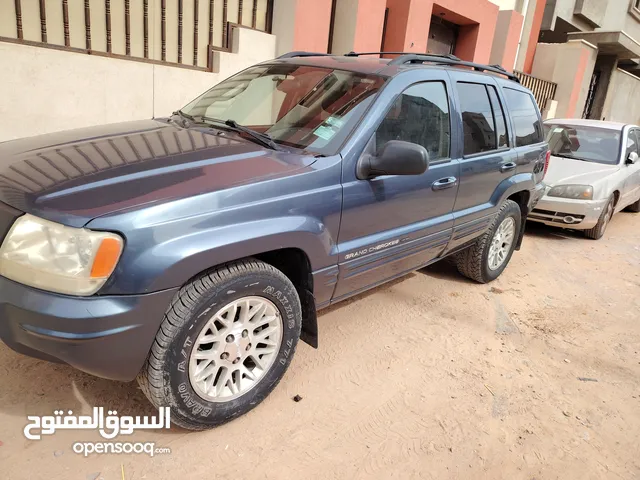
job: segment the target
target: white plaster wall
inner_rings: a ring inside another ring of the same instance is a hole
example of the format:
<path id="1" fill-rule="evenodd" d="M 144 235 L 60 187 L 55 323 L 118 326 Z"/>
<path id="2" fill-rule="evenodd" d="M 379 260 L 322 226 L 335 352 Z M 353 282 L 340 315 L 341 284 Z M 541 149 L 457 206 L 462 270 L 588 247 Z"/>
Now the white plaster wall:
<path id="1" fill-rule="evenodd" d="M 615 121 L 640 125 L 640 93 L 640 78 L 625 71 L 617 68 L 613 73 L 611 78 L 603 111 L 603 116 L 606 120 Z"/>
<path id="2" fill-rule="evenodd" d="M 214 73 L 89 55 L 0 42 L 0 65 L 11 66 L 0 70 L 0 141 L 61 130 L 108 123 L 164 116 L 181 107 L 215 84 L 245 68 L 275 56 L 275 37 L 265 33 L 243 28 L 235 30 L 233 53 L 219 52 L 216 62 L 218 73 Z"/>

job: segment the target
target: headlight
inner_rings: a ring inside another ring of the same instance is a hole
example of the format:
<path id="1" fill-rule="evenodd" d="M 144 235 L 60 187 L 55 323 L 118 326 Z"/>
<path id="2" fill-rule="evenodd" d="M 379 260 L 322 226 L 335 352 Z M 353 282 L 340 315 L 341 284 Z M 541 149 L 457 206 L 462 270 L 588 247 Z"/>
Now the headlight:
<path id="1" fill-rule="evenodd" d="M 116 234 L 105 232 L 98 232 L 80 228 L 71 228 L 26 214 L 16 220 L 0 247 L 0 275 L 21 283 L 53 292 L 86 296 L 91 295 L 100 289 L 114 270 L 121 253 L 123 245 L 123 239 Z"/>
<path id="2" fill-rule="evenodd" d="M 593 187 L 586 185 L 560 185 L 551 188 L 547 195 L 547 196 L 556 197 L 585 200 L 591 200 L 593 197 Z"/>

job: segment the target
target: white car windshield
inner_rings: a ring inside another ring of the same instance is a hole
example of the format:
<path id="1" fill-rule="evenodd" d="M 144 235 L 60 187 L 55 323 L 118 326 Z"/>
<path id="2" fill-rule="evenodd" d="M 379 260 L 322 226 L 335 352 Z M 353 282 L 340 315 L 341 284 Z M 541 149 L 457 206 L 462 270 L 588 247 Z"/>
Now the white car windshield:
<path id="1" fill-rule="evenodd" d="M 621 131 L 596 127 L 559 124 L 545 124 L 546 139 L 549 144 L 552 156 L 613 165 L 619 163 Z"/>

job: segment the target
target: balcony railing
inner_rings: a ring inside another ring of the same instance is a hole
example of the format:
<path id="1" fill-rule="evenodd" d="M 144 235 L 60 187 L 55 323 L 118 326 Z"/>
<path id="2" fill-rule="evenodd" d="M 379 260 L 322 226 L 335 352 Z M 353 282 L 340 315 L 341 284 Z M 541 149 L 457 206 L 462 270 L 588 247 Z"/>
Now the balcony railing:
<path id="1" fill-rule="evenodd" d="M 81 53 L 212 71 L 213 66 L 212 50 L 231 51 L 233 27 L 240 26 L 270 33 L 273 13 L 273 0 L 14 0 L 5 2 L 10 8 L 2 7 L 1 15 L 6 17 L 0 23 L 0 41 L 59 49 Z"/>
<path id="2" fill-rule="evenodd" d="M 557 88 L 557 84 L 552 82 L 547 81 L 519 71 L 514 71 L 514 73 L 518 78 L 523 86 L 530 89 L 533 93 L 540 110 L 544 110 L 549 99 L 554 99 Z"/>

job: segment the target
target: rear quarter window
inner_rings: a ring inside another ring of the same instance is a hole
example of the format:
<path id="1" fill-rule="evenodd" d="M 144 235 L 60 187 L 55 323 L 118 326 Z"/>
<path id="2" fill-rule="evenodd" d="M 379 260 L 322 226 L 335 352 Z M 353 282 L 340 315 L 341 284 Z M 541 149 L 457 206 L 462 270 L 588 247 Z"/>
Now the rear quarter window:
<path id="1" fill-rule="evenodd" d="M 508 88 L 504 88 L 503 90 L 512 120 L 513 120 L 517 147 L 530 145 L 540 143 L 544 140 L 543 126 L 533 97 L 528 93 Z"/>

